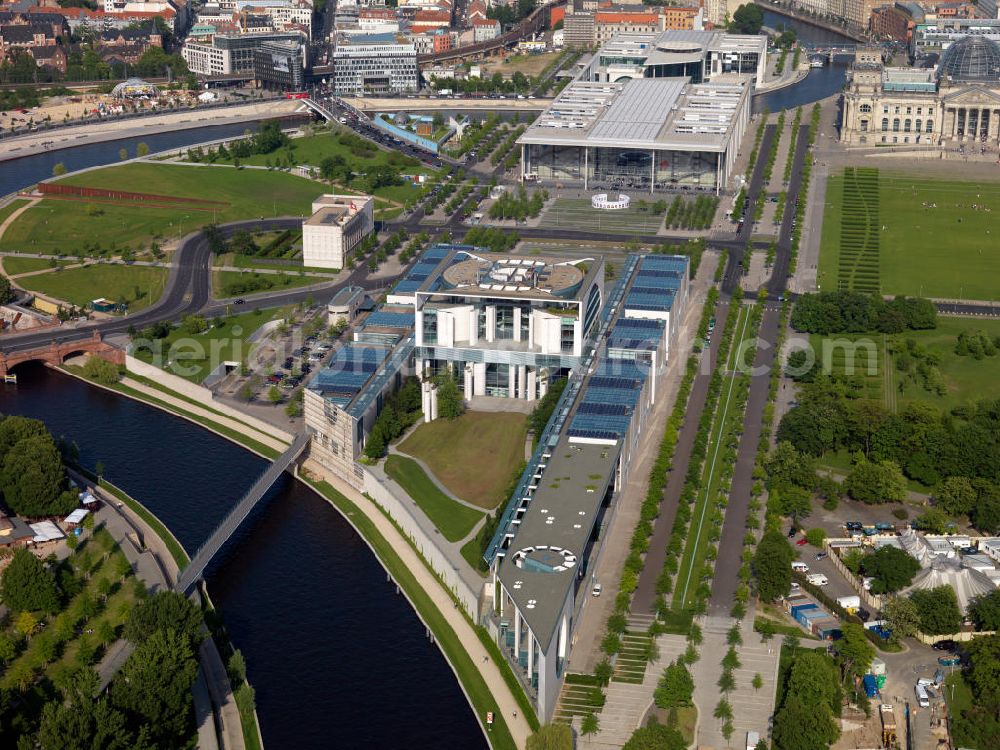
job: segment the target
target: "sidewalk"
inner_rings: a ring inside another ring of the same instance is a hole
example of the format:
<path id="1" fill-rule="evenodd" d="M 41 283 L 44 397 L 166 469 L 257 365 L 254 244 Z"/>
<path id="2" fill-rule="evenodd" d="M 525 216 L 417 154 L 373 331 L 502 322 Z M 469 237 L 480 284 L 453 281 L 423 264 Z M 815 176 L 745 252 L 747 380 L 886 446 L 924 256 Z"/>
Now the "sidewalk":
<path id="1" fill-rule="evenodd" d="M 701 657 L 692 668 L 695 685 L 694 700 L 698 710 L 697 747 L 706 750 L 720 750 L 739 745 L 749 731 L 758 731 L 763 738 L 768 736 L 770 719 L 773 713 L 780 652 L 780 638 L 775 638 L 769 643 L 762 643 L 759 634 L 752 632 L 753 612 L 750 611 L 741 623 L 742 645 L 735 647 L 742 665 L 733 671 L 736 688 L 726 697 L 733 710 L 732 724 L 734 731 L 729 741 L 721 733 L 722 722 L 713 716 L 717 704 L 723 696 L 717 684 L 723 670 L 721 660 L 729 648 L 726 641 L 727 632 L 736 621 L 728 617 L 705 617 L 700 620 L 705 640 L 698 649 Z M 760 690 L 754 690 L 752 682 L 756 674 L 760 675 L 763 683 Z"/>
<path id="2" fill-rule="evenodd" d="M 409 544 L 372 501 L 336 477 L 325 474 L 312 462 L 309 471 L 325 478 L 333 488 L 345 496 L 360 509 L 397 554 L 454 632 L 483 678 L 497 702 L 497 709 L 502 715 L 518 748 L 525 748 L 531 730 L 503 676 L 471 625 Z M 480 723 L 485 717 L 477 716 Z"/>
<path id="3" fill-rule="evenodd" d="M 206 419 L 219 425 L 229 428 L 281 453 L 288 448 L 287 444 L 244 423 L 223 415 L 211 411 L 196 404 L 178 398 L 158 389 L 146 385 L 125 376 L 120 383 L 144 395 L 168 404 L 189 414 Z"/>
<path id="4" fill-rule="evenodd" d="M 132 565 L 137 578 L 141 580 L 154 592 L 168 588 L 178 574 L 178 567 L 159 536 L 135 513 L 107 491 L 74 474 L 74 478 L 82 486 L 87 486 L 101 501 L 101 507 L 95 514 L 95 520 L 105 526 Z M 203 750 L 218 750 L 221 735 L 225 750 L 242 750 L 244 746 L 240 717 L 231 693 L 229 681 L 214 641 L 207 637 L 200 647 L 198 682 L 194 685 L 195 712 L 198 722 L 198 749 Z M 97 667 L 101 688 L 104 689 L 134 650 L 134 646 L 126 641 L 120 640 L 111 646 Z M 218 707 L 222 725 L 217 728 L 212 703 Z M 136 546 L 129 534 L 136 534 L 143 548 Z"/>

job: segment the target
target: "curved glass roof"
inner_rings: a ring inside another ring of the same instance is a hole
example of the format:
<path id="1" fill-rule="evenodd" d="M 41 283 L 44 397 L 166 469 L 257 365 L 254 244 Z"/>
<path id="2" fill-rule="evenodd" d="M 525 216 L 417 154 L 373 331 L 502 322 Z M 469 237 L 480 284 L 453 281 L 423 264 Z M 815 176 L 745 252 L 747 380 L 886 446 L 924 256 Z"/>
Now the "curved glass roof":
<path id="1" fill-rule="evenodd" d="M 938 74 L 950 76 L 953 80 L 978 81 L 1000 81 L 1000 47 L 992 40 L 977 36 L 968 36 L 954 43 L 943 53 Z"/>

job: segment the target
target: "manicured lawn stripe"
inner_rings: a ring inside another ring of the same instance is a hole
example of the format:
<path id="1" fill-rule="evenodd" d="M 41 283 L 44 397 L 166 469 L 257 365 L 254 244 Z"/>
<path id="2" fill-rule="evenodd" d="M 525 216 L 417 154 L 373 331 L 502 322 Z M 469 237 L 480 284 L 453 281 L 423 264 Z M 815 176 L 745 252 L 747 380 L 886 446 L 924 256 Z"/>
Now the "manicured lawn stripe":
<path id="1" fill-rule="evenodd" d="M 459 541 L 469 534 L 483 514 L 456 502 L 443 493 L 416 462 L 411 459 L 393 454 L 386 459 L 385 466 L 386 473 L 400 485 L 434 524 L 445 538 L 451 542 Z"/>

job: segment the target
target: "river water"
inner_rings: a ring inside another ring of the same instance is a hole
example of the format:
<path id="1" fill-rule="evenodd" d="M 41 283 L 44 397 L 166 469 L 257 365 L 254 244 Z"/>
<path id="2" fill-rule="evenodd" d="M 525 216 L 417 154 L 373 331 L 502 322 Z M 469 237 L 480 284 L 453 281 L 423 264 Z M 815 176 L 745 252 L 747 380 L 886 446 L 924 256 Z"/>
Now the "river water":
<path id="1" fill-rule="evenodd" d="M 450 669 L 437 647 L 426 640 L 424 627 L 363 542 L 335 510 L 304 485 L 287 476 L 278 483 L 208 574 L 208 587 L 237 647 L 244 652 L 256 696 L 264 744 L 273 749 L 384 748 L 484 748 L 482 732 Z M 43 419 L 53 434 L 78 443 L 83 465 L 106 464 L 106 477 L 149 507 L 192 553 L 264 468 L 264 460 L 191 423 L 135 401 L 102 390 L 33 362 L 18 367 L 19 385 L 0 386 L 0 412 Z"/>
<path id="2" fill-rule="evenodd" d="M 845 75 L 851 59 L 848 55 L 836 56 L 833 64 L 828 63 L 822 68 L 811 69 L 806 79 L 795 85 L 778 90 L 769 94 L 764 94 L 754 98 L 754 111 L 760 111 L 765 107 L 772 112 L 808 104 L 826 98 L 840 91 L 845 83 Z M 831 31 L 823 29 L 765 10 L 764 14 L 764 25 L 770 28 L 776 28 L 782 24 L 795 30 L 798 39 L 805 44 L 824 46 L 853 45 L 853 40 Z"/>

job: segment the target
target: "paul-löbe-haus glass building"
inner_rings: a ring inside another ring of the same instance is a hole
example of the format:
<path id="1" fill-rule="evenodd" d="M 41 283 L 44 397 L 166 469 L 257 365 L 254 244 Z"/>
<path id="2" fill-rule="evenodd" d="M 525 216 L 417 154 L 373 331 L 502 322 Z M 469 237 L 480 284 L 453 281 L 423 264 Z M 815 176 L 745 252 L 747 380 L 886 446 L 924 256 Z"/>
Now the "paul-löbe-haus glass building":
<path id="1" fill-rule="evenodd" d="M 593 190 L 626 190 L 654 192 L 687 189 L 720 192 L 729 180 L 743 134 L 749 121 L 753 88 L 762 82 L 766 53 L 766 38 L 707 32 L 663 32 L 659 34 L 616 34 L 520 138 L 523 180 Z"/>

